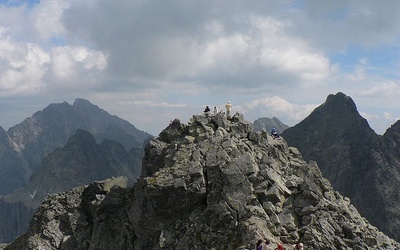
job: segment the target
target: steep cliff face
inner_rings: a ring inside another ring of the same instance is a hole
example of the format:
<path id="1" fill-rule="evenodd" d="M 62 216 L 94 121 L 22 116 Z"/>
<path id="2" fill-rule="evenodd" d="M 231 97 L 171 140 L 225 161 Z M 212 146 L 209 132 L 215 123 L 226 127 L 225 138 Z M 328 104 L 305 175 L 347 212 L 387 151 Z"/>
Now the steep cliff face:
<path id="1" fill-rule="evenodd" d="M 350 198 L 361 214 L 367 218 L 371 223 L 396 240 L 400 240 L 400 193 L 398 187 L 400 180 L 400 144 L 399 140 L 400 130 L 399 121 L 395 124 L 382 136 L 377 135 L 370 127 L 365 119 L 358 113 L 356 105 L 350 97 L 338 92 L 336 95 L 329 95 L 325 103 L 314 110 L 310 115 L 297 125 L 286 130 L 282 134 L 289 145 L 298 148 L 306 160 L 313 160 L 317 161 L 322 173 L 340 193 Z"/>
<path id="2" fill-rule="evenodd" d="M 244 120 L 242 115 L 236 114 L 231 121 L 220 115 L 208 117 L 195 115 L 187 125 L 176 120 L 147 145 L 141 177 L 132 188 L 113 187 L 115 180 L 99 182 L 64 193 L 48 197 L 36 214 L 28 232 L 5 249 L 234 249 L 242 249 L 262 237 L 270 239 L 273 250 L 280 241 L 287 246 L 301 240 L 308 249 L 399 249 L 400 245 L 383 234 L 365 220 L 350 203 L 349 199 L 343 197 L 333 189 L 327 180 L 323 178 L 315 162 L 306 163 L 296 148 L 289 147 L 283 139 L 274 139 L 264 132 L 255 132 L 251 123 Z"/>
<path id="3" fill-rule="evenodd" d="M 4 129 L 0 126 L 0 190 L 0 195 L 3 194 L 10 193 L 17 187 L 23 186 L 29 178 L 30 171 L 26 163 L 17 151 L 14 150 L 12 140 Z"/>

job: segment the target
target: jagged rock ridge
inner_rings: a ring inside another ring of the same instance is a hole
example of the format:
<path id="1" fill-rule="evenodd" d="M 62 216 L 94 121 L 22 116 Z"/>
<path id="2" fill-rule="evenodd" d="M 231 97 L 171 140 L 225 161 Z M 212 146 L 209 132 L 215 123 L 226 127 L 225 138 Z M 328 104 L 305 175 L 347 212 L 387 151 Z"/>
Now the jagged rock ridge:
<path id="1" fill-rule="evenodd" d="M 390 239 L 367 222 L 351 204 L 349 199 L 343 197 L 333 189 L 327 180 L 323 178 L 315 162 L 306 163 L 297 149 L 288 146 L 283 139 L 276 140 L 264 132 L 255 132 L 250 124 L 239 113 L 229 120 L 220 115 L 208 117 L 195 115 L 187 125 L 175 120 L 156 138 L 147 144 L 141 177 L 132 188 L 111 187 L 116 179 L 78 188 L 66 193 L 49 196 L 36 214 L 28 232 L 5 249 L 19 249 L 28 247 L 34 249 L 238 249 L 256 241 L 261 235 L 271 240 L 273 250 L 278 242 L 283 242 L 287 246 L 300 240 L 310 249 L 398 249 L 400 244 Z"/>
<path id="2" fill-rule="evenodd" d="M 315 109 L 310 115 L 297 125 L 284 131 L 282 135 L 290 146 L 298 148 L 306 160 L 316 160 L 324 176 L 331 181 L 333 186 L 344 195 L 350 198 L 360 212 L 364 216 L 374 225 L 393 238 L 400 240 L 400 193 L 398 187 L 400 180 L 400 160 L 399 121 L 395 124 L 382 136 L 377 135 L 370 127 L 365 119 L 358 113 L 356 105 L 350 97 L 338 92 L 336 95 L 329 95 L 325 103 Z"/>

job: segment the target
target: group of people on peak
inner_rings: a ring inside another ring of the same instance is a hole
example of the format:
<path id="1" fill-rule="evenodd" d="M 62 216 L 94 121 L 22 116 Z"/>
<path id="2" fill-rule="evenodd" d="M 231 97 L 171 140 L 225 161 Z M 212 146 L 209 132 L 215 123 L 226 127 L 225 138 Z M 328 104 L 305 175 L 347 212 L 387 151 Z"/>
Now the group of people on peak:
<path id="1" fill-rule="evenodd" d="M 264 241 L 260 239 L 259 239 L 255 245 L 255 250 L 272 250 L 272 248 L 270 248 L 270 241 L 267 239 Z M 295 244 L 294 243 L 292 250 L 304 250 L 303 245 L 304 244 L 300 242 Z M 283 244 L 279 243 L 277 244 L 277 248 L 274 249 L 276 250 L 285 250 Z"/>
<path id="2" fill-rule="evenodd" d="M 226 114 L 226 116 L 229 120 L 231 117 L 232 104 L 231 104 L 229 100 L 225 106 Z M 210 106 L 206 106 L 205 111 L 204 109 L 204 114 L 207 116 L 209 116 L 211 111 L 209 107 Z M 214 110 L 213 111 L 215 116 L 218 112 L 218 110 L 216 106 L 214 106 Z M 222 114 L 222 111 L 221 112 Z"/>
<path id="3" fill-rule="evenodd" d="M 230 101 L 227 101 L 226 105 L 225 106 L 226 112 L 226 116 L 229 120 L 231 117 L 232 103 L 231 105 Z M 271 131 L 271 136 L 275 139 L 277 139 L 281 137 L 276 129 L 277 128 L 273 128 Z M 206 106 L 204 110 L 204 114 L 207 116 L 209 116 L 211 111 L 209 107 L 210 106 Z M 214 114 L 215 116 L 218 112 L 218 110 L 216 106 L 214 106 Z M 221 112 L 222 114 L 222 111 Z"/>

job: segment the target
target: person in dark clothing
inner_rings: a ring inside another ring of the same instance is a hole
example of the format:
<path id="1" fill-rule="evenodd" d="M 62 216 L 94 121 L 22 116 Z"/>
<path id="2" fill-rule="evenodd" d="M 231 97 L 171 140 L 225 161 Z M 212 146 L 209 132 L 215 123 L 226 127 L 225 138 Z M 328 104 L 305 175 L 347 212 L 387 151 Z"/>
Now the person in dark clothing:
<path id="1" fill-rule="evenodd" d="M 204 113 L 207 117 L 208 115 L 209 117 L 210 109 L 207 105 L 204 111 Z"/>
<path id="2" fill-rule="evenodd" d="M 275 138 L 279 138 L 280 137 L 276 129 L 277 128 L 273 128 L 271 131 L 271 135 L 275 140 Z"/>
<path id="3" fill-rule="evenodd" d="M 263 242 L 260 238 L 260 240 L 258 240 L 257 244 L 256 242 L 255 250 L 263 250 Z"/>

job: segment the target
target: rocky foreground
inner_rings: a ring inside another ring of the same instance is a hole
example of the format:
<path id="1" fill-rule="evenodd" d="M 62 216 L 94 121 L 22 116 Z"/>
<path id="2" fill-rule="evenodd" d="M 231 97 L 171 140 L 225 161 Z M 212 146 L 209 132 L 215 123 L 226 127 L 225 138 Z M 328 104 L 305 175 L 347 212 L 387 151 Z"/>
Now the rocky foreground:
<path id="1" fill-rule="evenodd" d="M 126 178 L 116 178 L 76 188 L 68 192 L 48 196 L 36 213 L 27 233 L 17 239 L 4 249 L 241 249 L 252 246 L 261 236 L 270 240 L 273 249 L 281 242 L 289 249 L 289 245 L 299 241 L 303 242 L 306 249 L 400 249 L 400 244 L 390 239 L 367 222 L 351 204 L 349 200 L 333 190 L 329 182 L 323 178 L 315 162 L 306 163 L 297 149 L 288 147 L 284 139 L 274 139 L 264 132 L 255 132 L 251 123 L 244 120 L 242 115 L 236 114 L 230 121 L 221 115 L 208 117 L 195 115 L 187 125 L 176 120 L 147 145 L 141 177 L 132 188 L 126 188 Z"/>

